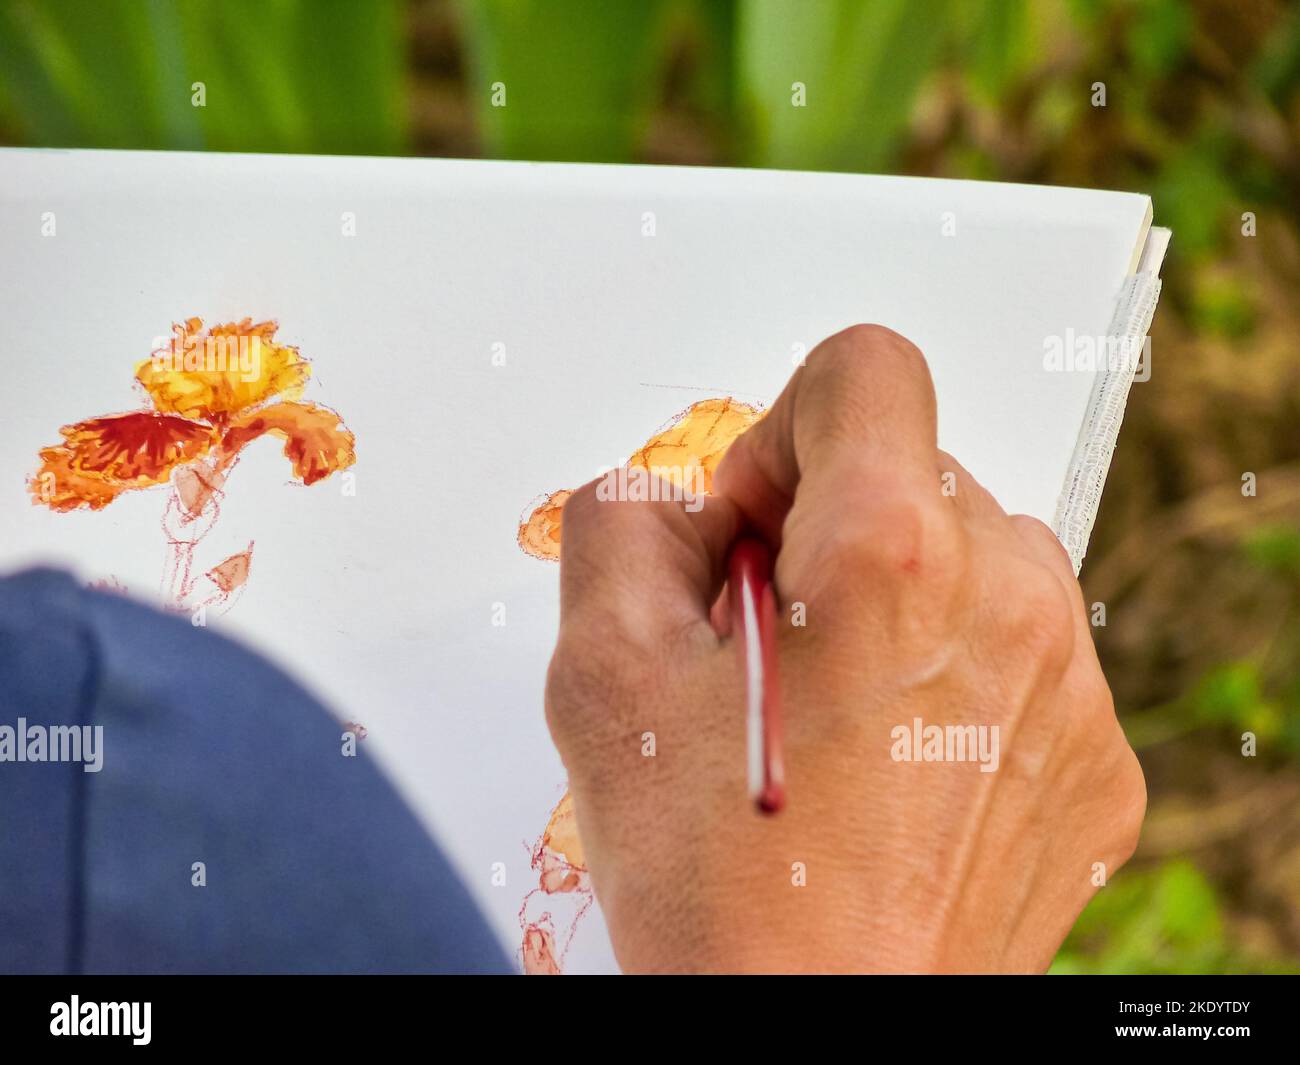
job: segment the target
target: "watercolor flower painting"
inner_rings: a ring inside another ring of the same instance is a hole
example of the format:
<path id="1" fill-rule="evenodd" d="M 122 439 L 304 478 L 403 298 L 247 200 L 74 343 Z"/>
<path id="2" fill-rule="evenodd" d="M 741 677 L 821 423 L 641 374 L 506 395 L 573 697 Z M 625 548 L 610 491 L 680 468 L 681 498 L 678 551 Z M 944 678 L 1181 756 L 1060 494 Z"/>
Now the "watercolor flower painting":
<path id="1" fill-rule="evenodd" d="M 703 494 L 711 493 L 713 474 L 730 444 L 764 414 L 760 408 L 729 398 L 715 398 L 701 401 L 682 411 L 629 458 L 625 466 L 652 472 L 681 487 L 699 486 Z M 518 531 L 518 544 L 525 553 L 542 560 L 559 561 L 561 514 L 564 503 L 572 493 L 571 488 L 550 493 L 532 504 Z"/>
<path id="2" fill-rule="evenodd" d="M 531 851 L 531 866 L 538 874 L 538 885 L 525 896 L 519 912 L 522 940 L 520 958 L 524 972 L 531 975 L 558 975 L 581 918 L 589 911 L 593 897 L 571 794 L 566 790 Z M 763 409 L 728 398 L 705 399 L 682 411 L 629 458 L 624 468 L 645 470 L 680 487 L 695 489 L 706 495 L 712 492 L 713 474 L 730 444 L 764 415 Z M 548 494 L 531 504 L 517 531 L 517 544 L 526 554 L 547 561 L 559 561 L 563 508 L 573 490 L 565 489 Z M 556 914 L 562 900 L 566 900 L 566 917 L 558 920 Z"/>
<path id="3" fill-rule="evenodd" d="M 355 439 L 334 410 L 300 399 L 312 368 L 296 347 L 276 342 L 277 322 L 245 319 L 204 329 L 202 320 L 194 317 L 173 326 L 171 338 L 135 366 L 134 380 L 147 402 L 143 409 L 91 418 L 61 427 L 62 442 L 40 450 L 40 467 L 27 483 L 33 502 L 57 512 L 104 509 L 126 492 L 170 486 L 162 523 L 167 552 L 162 584 L 163 599 L 177 610 L 225 607 L 250 576 L 253 544 L 207 569 L 201 582 L 195 571 L 196 548 L 217 521 L 228 480 L 247 444 L 267 434 L 279 438 L 296 482 L 309 486 L 355 464 Z"/>

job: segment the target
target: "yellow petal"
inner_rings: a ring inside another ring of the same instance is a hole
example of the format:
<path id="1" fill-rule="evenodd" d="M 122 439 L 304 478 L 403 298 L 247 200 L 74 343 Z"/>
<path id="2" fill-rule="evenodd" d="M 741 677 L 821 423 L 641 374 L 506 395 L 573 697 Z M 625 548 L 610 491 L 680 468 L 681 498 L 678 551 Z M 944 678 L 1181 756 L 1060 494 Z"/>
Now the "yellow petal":
<path id="1" fill-rule="evenodd" d="M 761 409 L 729 398 L 702 400 L 678 415 L 662 430 L 650 438 L 629 460 L 627 465 L 645 468 L 680 487 L 711 493 L 713 474 L 731 442 L 765 415 Z M 546 496 L 519 525 L 518 544 L 525 553 L 544 560 L 559 560 L 563 505 L 572 494 L 572 490 L 561 490 Z"/>
<path id="2" fill-rule="evenodd" d="M 553 811 L 542 838 L 543 845 L 556 855 L 562 855 L 567 865 L 585 871 L 585 857 L 578 831 L 578 827 L 571 792 L 566 790 L 564 795 Z"/>
<path id="3" fill-rule="evenodd" d="M 297 399 L 310 375 L 310 365 L 293 346 L 275 344 L 273 338 L 278 327 L 275 321 L 253 323 L 248 317 L 240 322 L 217 325 L 204 331 L 201 319 L 193 318 L 174 326 L 171 346 L 155 351 L 149 360 L 138 363 L 135 376 L 160 411 L 222 424 L 242 412 L 276 398 Z"/>
<path id="4" fill-rule="evenodd" d="M 734 440 L 764 415 L 759 408 L 729 398 L 702 400 L 681 413 L 664 429 L 650 438 L 643 447 L 629 459 L 628 464 L 659 472 L 663 478 L 681 486 L 692 487 L 698 474 L 702 479 L 703 493 L 712 492 L 712 477 L 724 454 Z"/>

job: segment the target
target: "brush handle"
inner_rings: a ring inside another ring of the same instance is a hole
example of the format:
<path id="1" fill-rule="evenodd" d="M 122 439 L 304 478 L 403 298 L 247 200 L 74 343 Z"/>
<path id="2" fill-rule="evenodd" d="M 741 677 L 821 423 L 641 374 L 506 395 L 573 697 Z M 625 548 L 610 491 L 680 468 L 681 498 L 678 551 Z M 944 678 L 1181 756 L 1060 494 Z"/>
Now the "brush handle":
<path id="1" fill-rule="evenodd" d="M 785 799 L 779 679 L 776 643 L 776 601 L 773 583 L 771 554 L 765 544 L 751 537 L 743 537 L 733 546 L 729 560 L 729 594 L 733 631 L 739 634 L 737 642 L 745 674 L 746 708 L 747 779 L 750 797 L 762 812 L 773 815 L 785 805 Z"/>

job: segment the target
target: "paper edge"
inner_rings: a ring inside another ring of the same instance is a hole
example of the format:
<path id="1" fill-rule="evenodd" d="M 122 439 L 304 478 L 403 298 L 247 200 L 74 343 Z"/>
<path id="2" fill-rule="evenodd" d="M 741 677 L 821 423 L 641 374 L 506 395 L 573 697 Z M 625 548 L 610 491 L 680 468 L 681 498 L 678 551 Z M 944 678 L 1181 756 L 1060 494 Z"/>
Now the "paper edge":
<path id="1" fill-rule="evenodd" d="M 1125 411 L 1128 397 L 1138 366 L 1126 366 L 1119 369 L 1103 368 L 1099 373 L 1081 428 L 1069 471 L 1058 504 L 1052 527 L 1069 555 L 1076 577 L 1081 570 Z M 1159 274 L 1173 233 L 1168 228 L 1149 226 L 1150 212 L 1135 254 L 1136 270 L 1124 280 L 1107 336 L 1141 344 L 1149 333 L 1162 285 Z"/>

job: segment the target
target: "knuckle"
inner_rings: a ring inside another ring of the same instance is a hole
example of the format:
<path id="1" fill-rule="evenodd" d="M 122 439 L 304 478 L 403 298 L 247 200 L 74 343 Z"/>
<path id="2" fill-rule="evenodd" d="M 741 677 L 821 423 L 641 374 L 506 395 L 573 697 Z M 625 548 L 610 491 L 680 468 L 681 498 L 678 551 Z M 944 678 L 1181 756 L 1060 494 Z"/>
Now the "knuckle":
<path id="1" fill-rule="evenodd" d="M 1017 513 L 1009 516 L 1011 522 L 1021 534 L 1030 537 L 1049 538 L 1056 540 L 1055 535 L 1047 524 L 1032 515 Z"/>
<path id="2" fill-rule="evenodd" d="M 569 726 L 580 713 L 580 707 L 586 703 L 587 685 L 575 682 L 575 664 L 570 653 L 565 652 L 566 644 L 562 641 L 554 650 L 548 666 L 544 690 L 544 705 L 547 723 L 553 737 L 559 745 Z"/>
<path id="3" fill-rule="evenodd" d="M 851 507 L 826 544 L 826 553 L 837 571 L 875 577 L 913 577 L 938 591 L 954 587 L 964 578 L 966 567 L 965 538 L 960 522 L 952 508 L 942 506 L 937 498 L 921 489 L 910 487 L 861 505 L 858 517 Z"/>
<path id="4" fill-rule="evenodd" d="M 1120 733 L 1119 742 L 1122 747 L 1113 790 L 1115 809 L 1112 823 L 1114 827 L 1114 845 L 1119 855 L 1120 864 L 1127 861 L 1137 849 L 1147 804 L 1147 794 L 1144 775 L 1139 760 Z"/>
<path id="5" fill-rule="evenodd" d="M 1071 711 L 1065 718 L 1063 726 L 1069 736 L 1077 742 L 1094 747 L 1100 738 L 1108 739 L 1117 726 L 1113 696 L 1103 674 L 1094 661 L 1090 664 L 1082 657 L 1077 664 L 1083 668 L 1071 667 L 1065 681 L 1064 697 L 1068 702 Z"/>
<path id="6" fill-rule="evenodd" d="M 619 706 L 626 689 L 622 671 L 616 667 L 612 657 L 599 652 L 600 642 L 585 635 L 562 635 L 552 656 L 548 669 L 545 688 L 545 706 L 547 722 L 558 744 L 576 731 L 584 730 L 607 713 L 608 708 Z"/>
<path id="7" fill-rule="evenodd" d="M 1004 583 L 1002 613 L 1009 637 L 1024 651 L 1045 664 L 1063 669 L 1073 656 L 1075 632 L 1074 605 L 1065 587 L 1057 577 L 1038 563 L 1024 563 L 1014 567 Z"/>
<path id="8" fill-rule="evenodd" d="M 1011 521 L 1019 535 L 1024 539 L 1039 545 L 1045 556 L 1051 556 L 1059 559 L 1061 566 L 1073 575 L 1073 565 L 1065 548 L 1056 534 L 1047 524 L 1035 517 L 1024 514 L 1011 515 Z"/>

